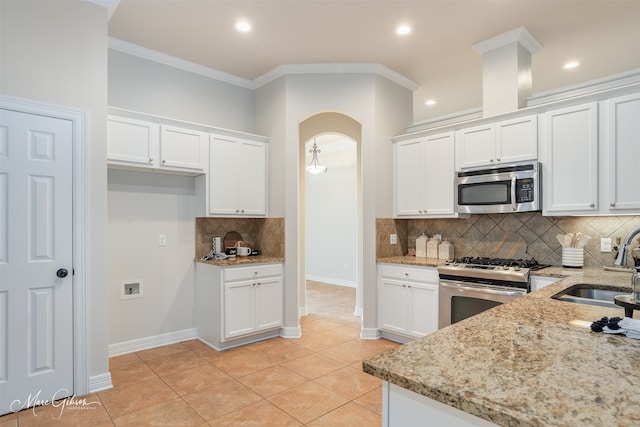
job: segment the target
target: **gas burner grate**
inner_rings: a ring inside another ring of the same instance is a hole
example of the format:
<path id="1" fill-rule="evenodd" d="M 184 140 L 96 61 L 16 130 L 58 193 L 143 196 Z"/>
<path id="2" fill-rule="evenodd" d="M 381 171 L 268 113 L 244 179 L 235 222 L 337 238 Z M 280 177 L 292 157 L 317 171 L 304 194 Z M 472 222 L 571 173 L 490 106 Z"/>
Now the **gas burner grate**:
<path id="1" fill-rule="evenodd" d="M 537 270 L 549 266 L 540 264 L 534 259 L 508 259 L 502 258 L 480 257 L 463 257 L 454 259 L 454 263 L 479 265 L 502 266 L 528 268 L 532 270 Z"/>

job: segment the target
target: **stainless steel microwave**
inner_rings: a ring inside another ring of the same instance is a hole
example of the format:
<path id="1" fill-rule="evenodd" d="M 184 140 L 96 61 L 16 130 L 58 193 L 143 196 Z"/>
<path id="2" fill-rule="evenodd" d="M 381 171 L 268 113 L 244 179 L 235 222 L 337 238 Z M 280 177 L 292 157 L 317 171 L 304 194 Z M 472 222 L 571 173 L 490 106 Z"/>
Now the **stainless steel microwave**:
<path id="1" fill-rule="evenodd" d="M 494 167 L 468 170 L 456 172 L 455 186 L 456 192 L 456 210 L 460 213 L 482 214 L 487 213 L 499 213 L 537 211 L 541 210 L 541 165 L 537 162 L 527 162 L 502 165 Z"/>

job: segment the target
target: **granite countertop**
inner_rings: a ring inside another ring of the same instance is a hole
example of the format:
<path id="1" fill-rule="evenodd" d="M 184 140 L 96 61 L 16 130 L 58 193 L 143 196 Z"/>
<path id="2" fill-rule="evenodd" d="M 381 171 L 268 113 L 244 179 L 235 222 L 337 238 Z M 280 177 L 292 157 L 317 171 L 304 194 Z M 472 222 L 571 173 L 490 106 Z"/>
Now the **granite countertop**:
<path id="1" fill-rule="evenodd" d="M 195 258 L 195 262 L 198 262 L 222 267 L 235 266 L 246 265 L 250 265 L 264 263 L 269 263 L 284 262 L 284 257 L 274 257 L 268 256 L 261 255 L 257 256 L 237 256 L 232 258 L 228 258 L 223 260 L 204 260 L 199 258 Z"/>
<path id="2" fill-rule="evenodd" d="M 535 292 L 462 321 L 405 345 L 365 360 L 362 370 L 379 378 L 453 407 L 503 426 L 623 426 L 640 425 L 640 342 L 624 336 L 590 332 L 590 323 L 604 316 L 623 316 L 623 310 L 585 305 L 553 300 L 551 296 L 575 284 L 586 283 L 631 290 L 629 273 L 592 268 L 573 270 L 551 267 L 538 274 L 565 278 Z"/>
<path id="3" fill-rule="evenodd" d="M 398 256 L 382 258 L 378 258 L 376 261 L 379 263 L 400 264 L 414 266 L 431 267 L 435 267 L 446 262 L 442 259 L 426 258 L 411 256 Z"/>

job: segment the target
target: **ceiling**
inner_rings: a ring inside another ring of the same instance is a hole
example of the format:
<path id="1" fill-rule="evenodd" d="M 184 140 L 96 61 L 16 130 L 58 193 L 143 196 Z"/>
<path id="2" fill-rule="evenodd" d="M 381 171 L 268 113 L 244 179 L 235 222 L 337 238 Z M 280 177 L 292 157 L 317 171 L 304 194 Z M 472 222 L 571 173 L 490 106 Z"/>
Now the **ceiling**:
<path id="1" fill-rule="evenodd" d="M 538 93 L 640 68 L 640 1 L 524 0 L 416 0 L 412 1 L 316 0 L 248 1 L 192 0 L 120 0 L 111 16 L 108 33 L 112 37 L 252 81 L 282 64 L 358 63 L 379 63 L 413 81 L 419 86 L 414 92 L 414 123 L 482 106 L 482 56 L 471 48 L 476 43 L 524 26 L 543 47 L 532 56 L 533 92 Z M 247 33 L 239 32 L 233 27 L 239 18 L 252 22 L 253 30 Z M 403 37 L 394 34 L 395 27 L 403 23 L 410 25 L 414 31 Z M 570 71 L 561 67 L 569 60 L 578 60 L 582 65 Z M 434 106 L 423 105 L 427 99 L 437 100 Z"/>

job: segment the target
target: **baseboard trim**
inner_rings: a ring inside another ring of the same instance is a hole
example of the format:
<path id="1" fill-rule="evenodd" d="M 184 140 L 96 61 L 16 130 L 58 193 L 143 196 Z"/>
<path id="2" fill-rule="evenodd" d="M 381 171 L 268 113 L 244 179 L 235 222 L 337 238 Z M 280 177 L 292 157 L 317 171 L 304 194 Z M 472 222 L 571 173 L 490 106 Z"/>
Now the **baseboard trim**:
<path id="1" fill-rule="evenodd" d="M 111 376 L 110 372 L 102 374 L 89 377 L 89 393 L 93 393 L 113 388 L 113 385 L 111 380 Z"/>
<path id="2" fill-rule="evenodd" d="M 281 330 L 280 336 L 284 338 L 290 339 L 291 338 L 295 339 L 296 338 L 300 338 L 302 335 L 301 328 L 299 325 L 296 327 L 283 327 Z"/>
<path id="3" fill-rule="evenodd" d="M 381 336 L 380 331 L 376 328 L 363 328 L 365 327 L 361 328 L 360 338 L 362 339 L 369 340 L 379 339 Z"/>
<path id="4" fill-rule="evenodd" d="M 306 305 L 305 306 L 301 306 L 299 309 L 299 314 L 300 316 L 304 316 L 308 315 L 308 311 Z"/>
<path id="5" fill-rule="evenodd" d="M 109 345 L 108 351 L 109 357 L 125 354 L 175 343 L 197 338 L 198 336 L 196 327 L 179 331 L 153 336 L 133 340 Z"/>

